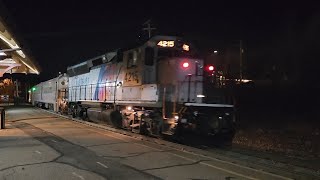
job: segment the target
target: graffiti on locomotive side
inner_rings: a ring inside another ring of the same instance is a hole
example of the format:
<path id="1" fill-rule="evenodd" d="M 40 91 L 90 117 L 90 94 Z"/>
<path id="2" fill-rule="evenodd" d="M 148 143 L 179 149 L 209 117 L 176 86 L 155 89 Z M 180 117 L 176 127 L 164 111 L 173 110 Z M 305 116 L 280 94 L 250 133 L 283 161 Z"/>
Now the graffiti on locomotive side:
<path id="1" fill-rule="evenodd" d="M 130 82 L 139 83 L 139 76 L 138 71 L 133 71 L 131 72 L 127 72 L 125 75 L 124 81 L 126 82 Z"/>

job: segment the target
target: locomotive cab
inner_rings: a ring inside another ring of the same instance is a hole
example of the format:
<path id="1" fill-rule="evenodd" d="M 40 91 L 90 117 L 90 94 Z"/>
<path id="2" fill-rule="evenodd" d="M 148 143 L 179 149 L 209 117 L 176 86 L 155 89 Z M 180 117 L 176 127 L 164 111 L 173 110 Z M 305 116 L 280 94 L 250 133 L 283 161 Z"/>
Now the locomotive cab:
<path id="1" fill-rule="evenodd" d="M 206 68 L 211 72 L 213 67 L 205 66 L 203 59 L 197 55 L 196 51 L 192 45 L 179 39 L 172 39 L 161 37 L 157 42 L 156 50 L 157 80 L 159 87 L 159 101 L 162 101 L 162 119 L 163 117 L 162 130 L 162 134 L 183 136 L 187 133 L 209 136 L 214 136 L 223 134 L 231 140 L 234 134 L 234 125 L 235 119 L 233 106 L 229 99 L 229 95 L 221 88 L 216 88 L 214 84 L 207 80 L 206 73 Z M 218 101 L 211 101 L 213 95 Z M 211 102 L 214 104 L 207 104 Z M 166 40 L 161 40 L 161 38 Z"/>

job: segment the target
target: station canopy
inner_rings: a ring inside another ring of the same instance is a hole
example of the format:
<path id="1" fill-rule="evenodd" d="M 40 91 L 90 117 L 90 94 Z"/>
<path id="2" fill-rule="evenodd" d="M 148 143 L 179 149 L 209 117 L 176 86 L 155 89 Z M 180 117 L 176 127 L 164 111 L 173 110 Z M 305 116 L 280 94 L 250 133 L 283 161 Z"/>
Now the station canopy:
<path id="1" fill-rule="evenodd" d="M 15 38 L 15 36 L 9 32 L 8 28 L 5 23 L 3 19 L 0 17 L 0 77 L 1 77 L 6 73 L 16 73 L 35 74 L 39 74 L 39 68 L 31 58 L 27 56 L 25 50 L 19 44 Z"/>

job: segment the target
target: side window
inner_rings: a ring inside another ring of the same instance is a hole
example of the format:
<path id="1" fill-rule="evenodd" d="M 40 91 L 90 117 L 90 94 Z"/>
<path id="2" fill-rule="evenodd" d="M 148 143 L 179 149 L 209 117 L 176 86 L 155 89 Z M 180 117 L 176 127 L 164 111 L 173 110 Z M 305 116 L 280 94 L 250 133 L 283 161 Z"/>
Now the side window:
<path id="1" fill-rule="evenodd" d="M 150 47 L 147 47 L 145 50 L 145 65 L 152 66 L 153 66 L 154 62 L 154 49 Z"/>
<path id="2" fill-rule="evenodd" d="M 128 53 L 128 59 L 127 66 L 128 68 L 135 67 L 138 65 L 138 60 L 139 52 L 135 50 Z"/>

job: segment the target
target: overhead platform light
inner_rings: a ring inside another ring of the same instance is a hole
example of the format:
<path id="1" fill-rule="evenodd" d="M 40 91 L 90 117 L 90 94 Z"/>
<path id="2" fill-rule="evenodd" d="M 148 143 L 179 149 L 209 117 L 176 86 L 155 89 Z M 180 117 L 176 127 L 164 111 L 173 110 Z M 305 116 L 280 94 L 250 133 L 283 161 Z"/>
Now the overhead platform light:
<path id="1" fill-rule="evenodd" d="M 26 55 L 22 48 L 18 45 L 17 41 L 8 30 L 0 16 L 0 77 L 2 77 L 4 73 L 22 73 L 39 74 L 39 69 L 31 58 Z"/>

